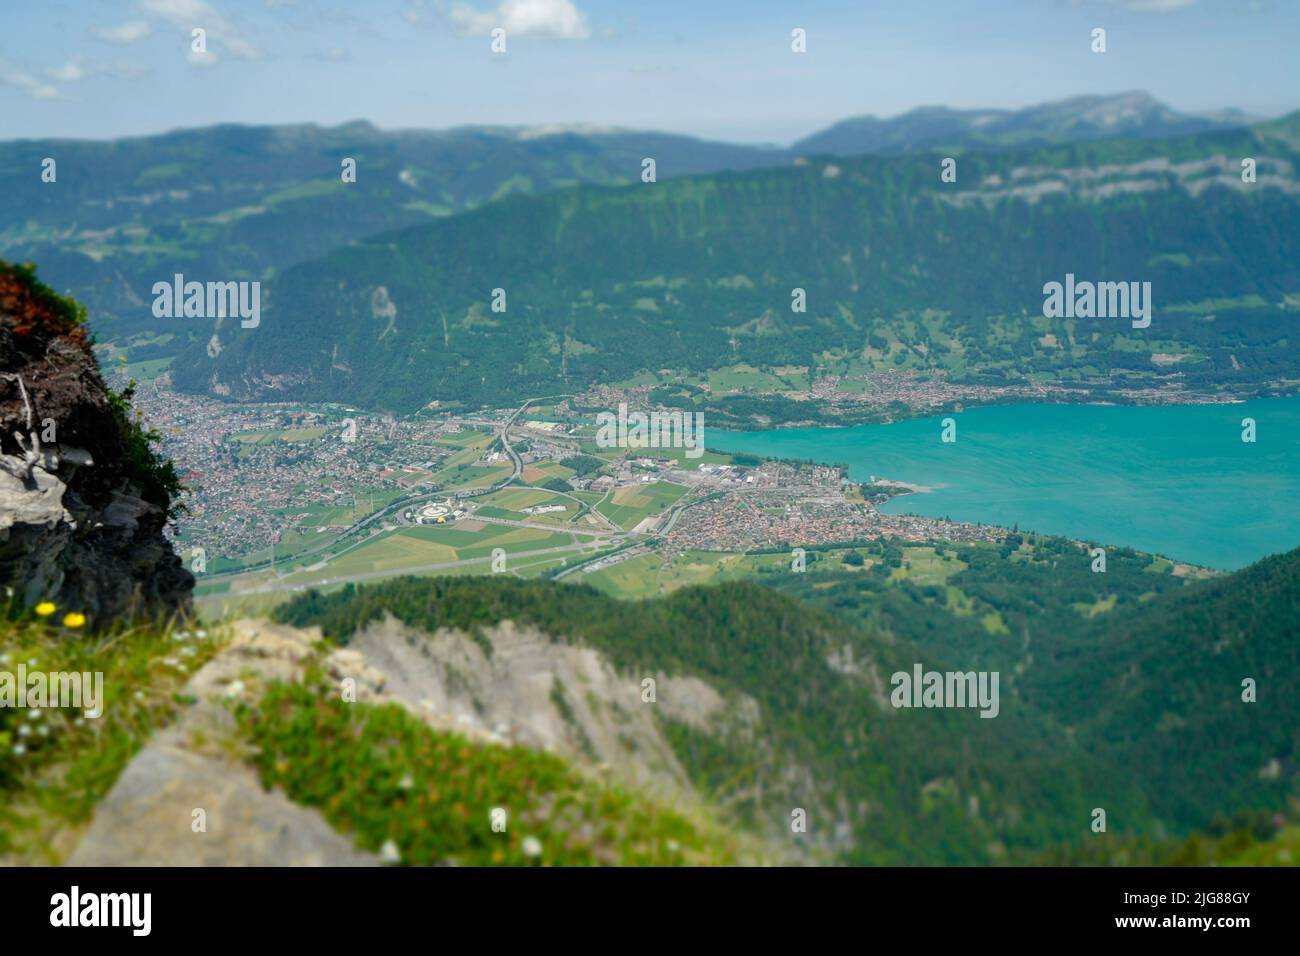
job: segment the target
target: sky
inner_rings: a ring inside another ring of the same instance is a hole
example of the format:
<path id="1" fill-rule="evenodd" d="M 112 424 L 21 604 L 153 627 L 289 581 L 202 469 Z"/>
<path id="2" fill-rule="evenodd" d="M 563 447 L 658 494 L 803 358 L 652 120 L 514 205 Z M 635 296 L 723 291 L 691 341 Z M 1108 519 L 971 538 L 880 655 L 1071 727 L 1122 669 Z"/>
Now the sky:
<path id="1" fill-rule="evenodd" d="M 1267 117 L 1300 109 L 1300 0 L 559 0 L 0 0 L 0 139 L 40 137 L 108 138 L 225 122 L 334 124 L 364 118 L 383 128 L 441 128 L 470 124 L 513 125 L 587 124 L 683 132 L 715 139 L 785 144 L 846 117 L 867 114 L 890 116 L 924 104 L 962 108 L 1019 107 L 1075 95 L 1144 90 L 1177 109 L 1194 112 L 1234 107 Z M 1092 52 L 1092 30 L 1106 29 L 1106 53 Z M 806 31 L 806 53 L 791 51 L 794 29 Z M 493 52 L 491 32 L 505 29 L 505 53 Z M 205 30 L 206 53 L 192 50 L 195 28 Z"/>

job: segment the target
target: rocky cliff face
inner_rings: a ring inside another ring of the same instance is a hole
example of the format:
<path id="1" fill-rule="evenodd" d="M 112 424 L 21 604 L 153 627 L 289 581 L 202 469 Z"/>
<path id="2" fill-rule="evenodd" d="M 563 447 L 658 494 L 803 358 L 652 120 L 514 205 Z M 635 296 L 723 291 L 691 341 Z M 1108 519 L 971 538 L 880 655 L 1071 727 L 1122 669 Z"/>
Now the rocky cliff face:
<path id="1" fill-rule="evenodd" d="M 40 284 L 31 270 L 0 262 L 0 584 L 27 605 L 48 599 L 63 609 L 84 612 L 93 628 L 116 618 L 188 609 L 194 581 L 163 534 L 176 485 L 171 466 L 154 455 L 146 435 L 129 417 L 125 402 L 108 390 L 98 368 L 79 307 Z"/>

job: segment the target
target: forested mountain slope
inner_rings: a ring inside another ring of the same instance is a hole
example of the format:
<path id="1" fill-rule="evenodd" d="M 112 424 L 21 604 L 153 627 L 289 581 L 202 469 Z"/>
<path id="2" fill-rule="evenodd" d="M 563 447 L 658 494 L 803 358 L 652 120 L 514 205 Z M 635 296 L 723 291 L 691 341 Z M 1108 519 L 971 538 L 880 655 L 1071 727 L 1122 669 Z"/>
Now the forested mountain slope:
<path id="1" fill-rule="evenodd" d="M 1014 562 L 975 548 L 957 548 L 954 553 L 966 566 L 947 580 L 969 602 L 961 615 L 949 612 L 936 589 L 884 585 L 866 576 L 780 576 L 779 587 L 861 626 L 912 641 L 961 668 L 996 668 L 1004 672 L 1003 690 L 1065 727 L 1068 739 L 1091 753 L 1106 754 L 1120 776 L 1137 782 L 1149 800 L 1151 812 L 1174 829 L 1207 827 L 1215 817 L 1244 809 L 1276 810 L 1296 794 L 1297 754 L 1300 750 L 1300 698 L 1292 691 L 1300 677 L 1300 549 L 1267 558 L 1233 574 L 1184 583 L 1168 574 L 1151 574 L 1146 556 L 1112 549 L 1106 574 L 1093 574 L 1085 551 L 1059 539 L 1038 539 L 1031 556 L 1017 551 Z M 991 635 L 979 621 L 994 612 L 1002 626 Z"/>
<path id="2" fill-rule="evenodd" d="M 428 226 L 378 236 L 287 271 L 263 290 L 262 323 L 256 330 L 203 319 L 188 320 L 214 333 L 177 361 L 176 381 L 184 388 L 239 398 L 331 399 L 411 412 L 431 400 L 500 403 L 662 368 L 693 370 L 736 362 L 822 366 L 843 359 L 880 367 L 930 368 L 972 383 L 1045 380 L 1067 385 L 1155 381 L 1170 374 L 1189 387 L 1261 390 L 1300 374 L 1291 316 L 1300 292 L 1300 158 L 1287 143 L 1242 130 L 1167 140 L 1110 141 L 962 157 L 955 184 L 940 181 L 940 156 L 819 160 L 788 167 L 507 199 Z M 1151 282 L 1151 326 L 1135 329 L 1129 318 L 1045 318 L 1043 286 L 1069 274 L 1082 281 Z M 1258 181 L 1242 182 L 1240 158 L 1256 160 Z M 797 288 L 806 294 L 806 312 L 793 310 Z M 1160 364 L 1171 354 L 1179 364 L 1172 372 Z"/>
<path id="3" fill-rule="evenodd" d="M 477 634 L 504 619 L 595 648 L 632 676 L 692 675 L 722 690 L 733 704 L 707 731 L 666 721 L 668 736 L 701 789 L 743 821 L 769 834 L 782 831 L 796 806 L 809 812 L 809 843 L 858 862 L 989 862 L 1107 837 L 1090 831 L 1091 811 L 1105 808 L 1115 839 L 1181 835 L 1242 809 L 1283 807 L 1294 780 L 1295 707 L 1279 698 L 1296 679 L 1294 616 L 1300 555 L 1292 554 L 1208 583 L 1194 583 L 1142 602 L 1103 626 L 1082 615 L 1069 633 L 1033 630 L 1030 655 L 1001 657 L 1001 711 L 991 720 L 970 709 L 895 709 L 889 699 L 892 674 L 921 663 L 928 669 L 990 667 L 965 640 L 916 646 L 903 616 L 886 628 L 856 625 L 841 599 L 836 616 L 753 583 L 689 589 L 647 602 L 616 602 L 585 587 L 496 579 L 401 579 L 371 587 L 300 596 L 277 613 L 287 624 L 322 626 L 327 636 L 342 642 L 387 614 L 430 634 L 443 626 Z M 1269 696 L 1254 704 L 1242 702 L 1238 669 L 1252 670 Z M 1267 581 L 1250 613 L 1237 612 L 1238 588 Z M 826 590 L 830 576 L 799 577 L 809 594 Z M 1209 622 L 1203 640 L 1187 638 L 1193 618 Z M 1237 649 L 1221 646 L 1230 632 Z"/>
<path id="4" fill-rule="evenodd" d="M 190 335 L 187 327 L 161 328 L 150 310 L 152 285 L 180 271 L 197 281 L 255 280 L 379 232 L 424 223 L 513 193 L 538 193 L 577 183 L 629 183 L 637 180 L 643 156 L 657 156 L 663 177 L 765 165 L 789 159 L 784 152 L 665 134 L 616 130 L 471 127 L 441 131 L 379 129 L 364 121 L 330 127 L 312 125 L 254 126 L 227 124 L 117 140 L 21 140 L 0 143 L 0 257 L 40 262 L 47 281 L 83 301 L 96 316 L 102 340 L 124 339 L 136 333 Z M 175 351 L 159 343 L 135 344 L 134 359 Z M 355 160 L 355 183 L 343 183 L 343 160 Z M 43 161 L 54 159 L 55 181 L 42 180 Z"/>

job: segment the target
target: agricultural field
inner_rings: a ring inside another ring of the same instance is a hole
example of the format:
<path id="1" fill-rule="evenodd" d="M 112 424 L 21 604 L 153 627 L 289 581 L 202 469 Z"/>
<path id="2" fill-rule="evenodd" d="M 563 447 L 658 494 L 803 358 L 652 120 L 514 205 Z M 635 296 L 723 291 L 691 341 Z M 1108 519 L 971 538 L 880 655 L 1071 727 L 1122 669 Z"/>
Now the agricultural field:
<path id="1" fill-rule="evenodd" d="M 561 526 L 568 524 L 583 507 L 582 503 L 570 497 L 542 489 L 508 487 L 478 498 L 475 513 L 483 516 Z M 539 514 L 527 514 L 522 509 L 530 507 L 550 507 L 561 506 L 566 510 Z"/>
<path id="2" fill-rule="evenodd" d="M 748 365 L 742 364 L 713 370 L 708 373 L 708 384 L 713 395 L 741 392 L 776 392 L 805 390 L 809 387 L 808 370 L 802 366 L 777 367 L 771 371 L 763 371 Z"/>
<path id="3" fill-rule="evenodd" d="M 508 461 L 486 465 L 465 463 L 443 468 L 433 475 L 433 479 L 448 489 L 472 489 L 486 487 L 503 480 L 511 474 L 512 466 Z M 474 460 L 478 459 L 475 453 Z"/>
<path id="4" fill-rule="evenodd" d="M 142 360 L 137 362 L 129 362 L 122 368 L 127 378 L 140 381 L 151 381 L 166 372 L 173 362 L 173 357 L 169 357 Z"/>
<path id="5" fill-rule="evenodd" d="M 905 547 L 902 567 L 894 569 L 891 575 L 892 580 L 907 580 L 914 584 L 921 586 L 931 585 L 946 586 L 949 577 L 965 569 L 968 565 L 950 554 L 937 552 L 934 547 Z"/>
<path id="6" fill-rule="evenodd" d="M 239 443 L 256 445 L 267 444 L 278 441 L 289 443 L 299 443 L 308 442 L 320 439 L 328 433 L 329 429 L 322 427 L 312 427 L 243 432 L 230 435 L 230 439 Z"/>
<path id="7" fill-rule="evenodd" d="M 451 526 L 425 526 L 405 528 L 386 533 L 329 563 L 328 574 L 332 576 L 401 569 L 424 565 L 491 557 L 494 549 L 501 548 L 508 554 L 570 545 L 576 542 L 571 534 L 497 525 L 468 519 Z"/>
<path id="8" fill-rule="evenodd" d="M 683 486 L 661 481 L 643 485 L 627 486 L 616 489 L 597 506 L 600 512 L 624 530 L 632 530 L 645 518 L 662 513 L 681 497 L 688 490 Z"/>
<path id="9" fill-rule="evenodd" d="M 553 479 L 567 480 L 575 474 L 574 470 L 566 467 L 555 461 L 548 461 L 540 463 L 529 463 L 524 466 L 521 477 L 526 484 L 540 484 Z"/>
<path id="10" fill-rule="evenodd" d="M 657 553 L 644 554 L 576 578 L 612 596 L 627 599 L 640 599 L 668 593 L 683 587 L 743 579 L 788 568 L 790 559 L 784 554 L 747 555 L 734 552 L 717 552 L 693 550 L 667 557 Z"/>
<path id="11" fill-rule="evenodd" d="M 435 439 L 435 443 L 460 448 L 482 448 L 489 444 L 493 437 L 490 433 L 473 429 L 469 429 L 461 432 L 445 434 Z"/>

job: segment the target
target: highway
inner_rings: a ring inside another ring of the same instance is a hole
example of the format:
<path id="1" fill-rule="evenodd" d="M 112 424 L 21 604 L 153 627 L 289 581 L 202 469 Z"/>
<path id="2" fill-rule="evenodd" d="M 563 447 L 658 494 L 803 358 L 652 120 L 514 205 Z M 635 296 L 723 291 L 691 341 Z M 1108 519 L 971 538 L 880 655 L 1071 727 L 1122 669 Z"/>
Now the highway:
<path id="1" fill-rule="evenodd" d="M 355 582 L 458 568 L 473 565 L 489 563 L 494 559 L 490 556 L 462 559 L 454 561 L 423 564 L 383 570 L 379 570 L 313 580 L 299 584 L 288 584 L 279 579 L 266 585 L 231 591 L 223 594 L 209 596 L 214 598 L 239 597 L 250 595 L 303 590 L 310 587 L 321 587 L 334 584 Z M 583 543 L 517 552 L 507 555 L 507 574 L 510 569 L 510 563 L 525 558 L 588 550 L 594 545 L 588 542 Z"/>

